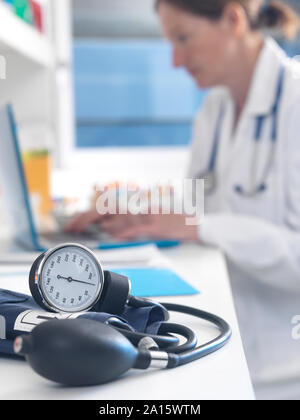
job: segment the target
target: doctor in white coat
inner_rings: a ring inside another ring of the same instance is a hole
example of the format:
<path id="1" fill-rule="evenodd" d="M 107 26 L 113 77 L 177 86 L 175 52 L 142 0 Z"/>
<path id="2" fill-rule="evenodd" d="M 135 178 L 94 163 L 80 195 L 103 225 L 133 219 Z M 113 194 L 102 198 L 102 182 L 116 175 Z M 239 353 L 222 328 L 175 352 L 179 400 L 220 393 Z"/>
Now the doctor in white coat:
<path id="1" fill-rule="evenodd" d="M 188 177 L 206 179 L 205 220 L 200 226 L 185 226 L 185 215 L 159 215 L 139 216 L 121 215 L 101 216 L 94 210 L 76 217 L 66 229 L 70 231 L 82 231 L 91 223 L 99 222 L 102 228 L 121 239 L 130 239 L 142 234 L 157 238 L 172 238 L 198 241 L 221 248 L 227 259 L 234 299 L 247 359 L 257 398 L 276 399 L 300 399 L 300 339 L 293 333 L 300 310 L 300 64 L 291 61 L 271 38 L 264 38 L 260 29 L 264 26 L 279 28 L 288 36 L 294 35 L 298 22 L 292 11 L 279 2 L 264 2 L 260 0 L 158 0 L 156 6 L 164 34 L 173 46 L 173 65 L 184 67 L 201 88 L 212 88 L 195 121 Z"/>

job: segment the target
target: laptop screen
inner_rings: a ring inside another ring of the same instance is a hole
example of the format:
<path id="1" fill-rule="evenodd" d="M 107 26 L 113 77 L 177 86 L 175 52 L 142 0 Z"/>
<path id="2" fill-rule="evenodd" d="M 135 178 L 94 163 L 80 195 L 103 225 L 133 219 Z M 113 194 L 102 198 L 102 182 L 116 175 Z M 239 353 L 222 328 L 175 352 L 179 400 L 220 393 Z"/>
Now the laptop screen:
<path id="1" fill-rule="evenodd" d="M 11 105 L 0 106 L 0 181 L 3 205 L 5 206 L 11 221 L 13 236 L 17 243 L 21 244 L 25 248 L 37 250 L 41 248 L 38 242 L 37 232 L 35 226 L 26 183 L 18 139 L 17 129 Z"/>

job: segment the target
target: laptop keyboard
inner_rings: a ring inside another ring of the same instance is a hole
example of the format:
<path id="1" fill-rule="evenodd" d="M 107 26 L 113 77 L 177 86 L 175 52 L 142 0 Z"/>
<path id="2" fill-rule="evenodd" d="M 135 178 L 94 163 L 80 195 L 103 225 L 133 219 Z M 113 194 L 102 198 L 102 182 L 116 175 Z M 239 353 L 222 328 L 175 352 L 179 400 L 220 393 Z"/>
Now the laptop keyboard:
<path id="1" fill-rule="evenodd" d="M 113 242 L 113 239 L 108 235 L 102 232 L 95 233 L 91 233 L 73 234 L 61 232 L 51 232 L 47 233 L 42 233 L 41 237 L 50 242 L 57 243 L 57 244 L 62 243 L 82 243 L 80 244 L 95 242 Z"/>

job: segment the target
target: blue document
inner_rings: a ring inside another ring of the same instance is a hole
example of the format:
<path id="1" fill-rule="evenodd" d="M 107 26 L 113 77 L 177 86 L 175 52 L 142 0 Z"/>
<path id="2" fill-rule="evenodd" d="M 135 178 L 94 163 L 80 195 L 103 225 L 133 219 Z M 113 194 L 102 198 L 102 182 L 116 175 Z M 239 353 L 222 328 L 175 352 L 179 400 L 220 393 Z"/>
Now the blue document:
<path id="1" fill-rule="evenodd" d="M 153 297 L 156 296 L 164 296 L 187 295 L 197 294 L 200 292 L 190 285 L 177 274 L 168 268 L 162 268 L 151 267 L 147 268 L 127 268 L 113 269 L 113 271 L 130 278 L 131 284 L 131 294 L 135 296 Z"/>

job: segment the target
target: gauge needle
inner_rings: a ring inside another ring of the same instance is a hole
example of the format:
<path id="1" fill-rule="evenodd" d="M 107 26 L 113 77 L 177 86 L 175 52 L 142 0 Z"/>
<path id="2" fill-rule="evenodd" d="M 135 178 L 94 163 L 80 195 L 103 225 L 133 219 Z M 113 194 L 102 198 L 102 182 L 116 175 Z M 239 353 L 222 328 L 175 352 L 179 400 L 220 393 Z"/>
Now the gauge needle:
<path id="1" fill-rule="evenodd" d="M 74 281 L 75 282 L 91 285 L 95 286 L 95 284 L 87 282 L 74 279 L 71 277 L 65 277 L 58 275 L 57 274 L 57 278 L 60 279 L 64 279 L 69 281 L 70 282 Z"/>

